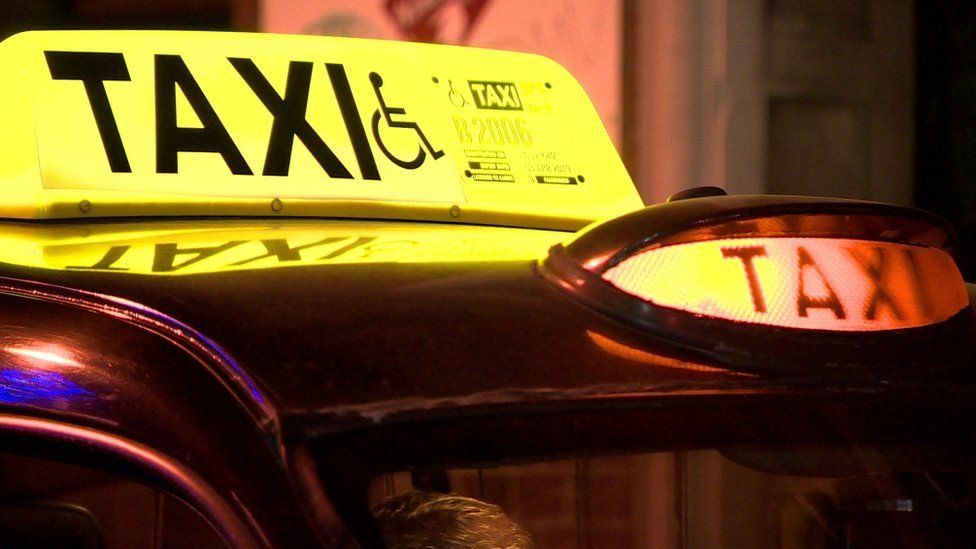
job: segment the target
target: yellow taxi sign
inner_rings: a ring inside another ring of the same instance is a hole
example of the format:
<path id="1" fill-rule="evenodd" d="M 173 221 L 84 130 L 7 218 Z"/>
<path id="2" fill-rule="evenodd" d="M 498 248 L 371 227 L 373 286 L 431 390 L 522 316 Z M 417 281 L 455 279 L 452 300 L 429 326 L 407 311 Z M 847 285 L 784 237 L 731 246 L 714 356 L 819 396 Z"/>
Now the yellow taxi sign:
<path id="1" fill-rule="evenodd" d="M 432 45 L 334 38 L 223 33 L 136 31 L 68 31 L 21 33 L 0 44 L 0 71 L 21 77 L 21 85 L 5 87 L 3 107 L 5 157 L 0 162 L 0 182 L 9 198 L 0 207 L 0 216 L 26 218 L 147 215 L 330 215 L 447 220 L 570 228 L 639 208 L 642 204 L 593 107 L 576 81 L 553 61 L 533 55 Z"/>

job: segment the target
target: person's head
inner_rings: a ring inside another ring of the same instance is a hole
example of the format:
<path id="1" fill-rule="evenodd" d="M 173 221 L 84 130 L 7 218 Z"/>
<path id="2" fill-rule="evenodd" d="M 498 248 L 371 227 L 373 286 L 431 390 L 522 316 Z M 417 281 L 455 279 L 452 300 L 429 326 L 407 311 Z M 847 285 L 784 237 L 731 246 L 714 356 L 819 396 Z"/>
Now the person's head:
<path id="1" fill-rule="evenodd" d="M 387 546 L 391 549 L 426 549 L 431 548 L 464 549 L 534 549 L 535 545 L 528 533 L 504 514 L 500 507 L 459 495 L 428 492 L 412 491 L 385 499 L 372 510 Z"/>

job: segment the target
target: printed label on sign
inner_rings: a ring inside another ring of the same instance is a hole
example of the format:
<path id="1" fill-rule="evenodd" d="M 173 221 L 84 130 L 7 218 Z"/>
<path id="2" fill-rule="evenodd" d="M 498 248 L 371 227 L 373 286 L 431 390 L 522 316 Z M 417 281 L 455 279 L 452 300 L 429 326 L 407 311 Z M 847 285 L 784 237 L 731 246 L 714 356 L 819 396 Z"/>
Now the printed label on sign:
<path id="1" fill-rule="evenodd" d="M 753 239 L 727 239 L 674 245 L 646 251 L 629 258 L 606 272 L 604 278 L 622 290 L 660 306 L 732 321 L 805 329 L 844 331 L 878 331 L 923 326 L 947 320 L 969 304 L 962 278 L 951 257 L 941 250 L 883 242 L 819 238 L 757 238 Z"/>
<path id="2" fill-rule="evenodd" d="M 453 109 L 452 121 L 457 138 L 464 148 L 463 180 L 468 187 L 484 184 L 485 188 L 492 188 L 492 184 L 524 184 L 524 188 L 533 188 L 578 186 L 586 181 L 577 166 L 585 156 L 568 154 L 567 139 L 571 124 L 569 115 L 557 121 L 553 109 L 553 103 L 557 101 L 552 83 L 539 81 L 512 81 L 464 80 L 466 87 L 457 85 L 463 80 L 451 78 L 445 81 L 448 103 Z"/>

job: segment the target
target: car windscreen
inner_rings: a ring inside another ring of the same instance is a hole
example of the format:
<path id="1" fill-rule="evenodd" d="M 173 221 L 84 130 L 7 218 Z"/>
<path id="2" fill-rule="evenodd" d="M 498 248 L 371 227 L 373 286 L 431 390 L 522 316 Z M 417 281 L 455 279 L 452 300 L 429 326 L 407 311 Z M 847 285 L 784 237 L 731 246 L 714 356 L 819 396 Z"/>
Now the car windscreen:
<path id="1" fill-rule="evenodd" d="M 351 530 L 365 545 L 460 547 L 470 546 L 549 547 L 791 547 L 966 546 L 976 541 L 976 469 L 972 399 L 950 394 L 834 394 L 797 391 L 778 395 L 742 394 L 662 396 L 558 405 L 512 406 L 481 411 L 476 415 L 443 413 L 435 417 L 390 418 L 373 428 L 321 439 L 313 445 L 321 481 Z"/>
<path id="2" fill-rule="evenodd" d="M 406 471 L 378 476 L 369 489 L 369 501 L 377 524 L 389 547 L 542 547 L 551 548 L 604 547 L 782 547 L 786 548 L 871 547 L 973 547 L 976 537 L 976 471 L 931 469 L 857 473 L 839 476 L 800 476 L 760 470 L 736 459 L 737 455 L 715 450 L 644 453 L 440 470 L 440 487 L 431 481 L 431 472 Z M 791 453 L 790 460 L 820 460 L 841 449 L 820 447 Z M 879 449 L 861 448 L 875 462 L 885 458 Z"/>

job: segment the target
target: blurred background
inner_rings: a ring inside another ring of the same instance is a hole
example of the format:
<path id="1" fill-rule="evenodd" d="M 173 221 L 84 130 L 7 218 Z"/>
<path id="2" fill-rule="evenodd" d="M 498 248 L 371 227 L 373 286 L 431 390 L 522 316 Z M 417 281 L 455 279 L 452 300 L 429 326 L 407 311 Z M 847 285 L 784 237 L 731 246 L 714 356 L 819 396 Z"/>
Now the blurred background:
<path id="1" fill-rule="evenodd" d="M 841 196 L 917 205 L 945 215 L 960 232 L 962 268 L 968 280 L 976 279 L 976 3 L 962 0 L 919 2 L 908 0 L 490 0 L 7 0 L 0 4 L 0 35 L 41 28 L 151 28 L 231 30 L 356 36 L 465 44 L 542 53 L 558 60 L 579 78 L 595 102 L 646 203 L 655 203 L 688 186 L 719 185 L 736 194 L 761 192 Z"/>

